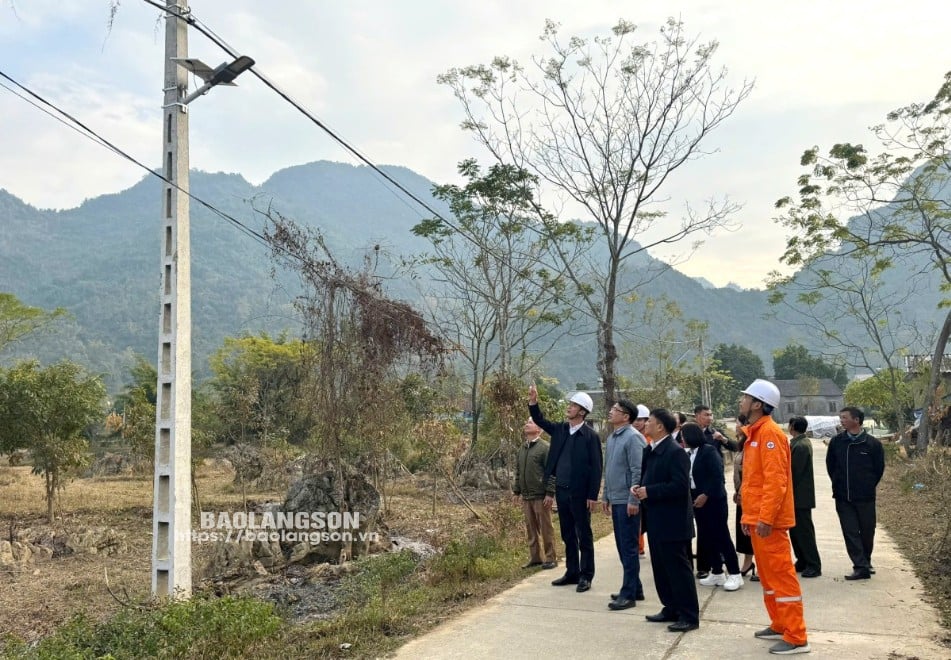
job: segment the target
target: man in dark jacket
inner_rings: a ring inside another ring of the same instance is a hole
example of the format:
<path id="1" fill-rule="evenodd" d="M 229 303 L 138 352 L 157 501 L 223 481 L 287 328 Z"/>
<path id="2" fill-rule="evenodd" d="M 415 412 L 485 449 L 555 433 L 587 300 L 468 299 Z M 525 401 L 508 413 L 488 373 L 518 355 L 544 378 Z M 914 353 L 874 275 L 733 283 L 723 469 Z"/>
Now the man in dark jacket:
<path id="1" fill-rule="evenodd" d="M 876 488 L 884 472 L 884 453 L 881 442 L 863 430 L 864 413 L 856 407 L 846 407 L 840 411 L 839 415 L 844 431 L 833 438 L 829 444 L 826 459 L 826 467 L 832 482 L 832 489 L 847 551 L 853 564 L 853 571 L 845 580 L 869 579 L 873 570 L 871 561 L 876 523 Z"/>
<path id="2" fill-rule="evenodd" d="M 530 552 L 530 561 L 523 568 L 539 566 L 545 569 L 553 569 L 556 565 L 556 559 L 553 538 L 553 529 L 550 509 L 545 507 L 543 502 L 547 492 L 544 477 L 545 468 L 549 451 L 549 444 L 540 438 L 542 430 L 529 418 L 523 428 L 523 442 L 516 457 L 516 471 L 513 489 L 515 503 L 522 508 L 526 523 L 526 529 Z"/>
<path id="3" fill-rule="evenodd" d="M 675 418 L 665 409 L 660 408 L 652 410 L 645 430 L 654 438 L 649 451 L 645 451 L 641 473 L 641 483 L 632 490 L 641 502 L 641 508 L 650 551 L 651 563 L 656 589 L 663 608 L 659 613 L 645 617 L 652 622 L 671 622 L 667 629 L 673 632 L 685 632 L 699 628 L 699 611 L 698 598 L 690 560 L 690 543 L 694 535 L 693 512 L 689 481 L 690 461 L 685 451 L 669 437 L 676 425 Z"/>
<path id="4" fill-rule="evenodd" d="M 808 424 L 804 417 L 797 416 L 790 419 L 788 429 L 789 434 L 795 437 L 790 441 L 792 479 L 794 494 L 795 526 L 788 531 L 796 560 L 795 567 L 803 578 L 813 578 L 821 576 L 821 561 L 817 546 L 814 525 L 812 519 L 812 510 L 815 506 L 815 490 L 812 442 L 805 434 Z"/>
<path id="5" fill-rule="evenodd" d="M 555 423 L 544 419 L 537 402 L 537 391 L 534 383 L 529 390 L 529 409 L 532 420 L 552 438 L 543 481 L 549 489 L 543 503 L 548 509 L 557 502 L 561 535 L 565 545 L 566 574 L 551 583 L 556 586 L 576 584 L 576 591 L 584 592 L 590 589 L 595 570 L 593 534 L 591 526 L 591 513 L 597 509 L 602 473 L 602 453 L 600 439 L 593 429 L 585 424 L 585 419 L 593 407 L 592 399 L 585 392 L 577 392 L 569 398 L 564 422 Z M 550 490 L 552 480 L 555 485 L 554 494 Z"/>

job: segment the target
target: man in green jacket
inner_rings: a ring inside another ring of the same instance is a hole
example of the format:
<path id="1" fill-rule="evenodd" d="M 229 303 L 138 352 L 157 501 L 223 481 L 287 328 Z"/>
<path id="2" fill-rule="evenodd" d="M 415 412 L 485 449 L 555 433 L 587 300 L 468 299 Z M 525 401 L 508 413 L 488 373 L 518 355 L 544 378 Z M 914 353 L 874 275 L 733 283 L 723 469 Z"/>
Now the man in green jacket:
<path id="1" fill-rule="evenodd" d="M 554 482 L 546 489 L 544 474 L 549 451 L 549 444 L 540 438 L 542 430 L 530 418 L 523 427 L 523 441 L 516 458 L 516 471 L 513 489 L 515 505 L 521 505 L 525 519 L 530 552 L 530 561 L 523 568 L 540 566 L 544 569 L 553 569 L 557 566 L 553 538 L 553 528 L 550 509 L 543 504 L 546 494 L 554 494 Z"/>
<path id="2" fill-rule="evenodd" d="M 794 437 L 790 442 L 792 481 L 794 493 L 795 526 L 788 531 L 796 560 L 795 567 L 803 578 L 815 578 L 821 576 L 821 559 L 817 548 L 815 530 L 812 518 L 812 510 L 815 506 L 815 491 L 812 442 L 805 434 L 808 425 L 805 417 L 797 416 L 789 420 L 788 433 Z"/>

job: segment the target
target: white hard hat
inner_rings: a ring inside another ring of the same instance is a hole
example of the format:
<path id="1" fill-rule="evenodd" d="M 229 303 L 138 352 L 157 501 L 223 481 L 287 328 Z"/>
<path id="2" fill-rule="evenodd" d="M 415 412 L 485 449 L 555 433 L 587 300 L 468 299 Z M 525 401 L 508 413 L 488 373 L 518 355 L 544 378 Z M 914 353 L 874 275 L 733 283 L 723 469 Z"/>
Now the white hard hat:
<path id="1" fill-rule="evenodd" d="M 777 386 L 771 382 L 763 379 L 756 379 L 742 392 L 771 406 L 775 409 L 779 407 L 780 401 L 780 392 Z"/>
<path id="2" fill-rule="evenodd" d="M 644 418 L 648 418 L 650 415 L 650 411 L 646 406 L 642 404 L 637 404 L 637 419 Z"/>
<path id="3" fill-rule="evenodd" d="M 593 401 L 587 393 L 579 391 L 574 394 L 569 398 L 569 402 L 575 403 L 585 409 L 589 414 L 593 409 Z"/>

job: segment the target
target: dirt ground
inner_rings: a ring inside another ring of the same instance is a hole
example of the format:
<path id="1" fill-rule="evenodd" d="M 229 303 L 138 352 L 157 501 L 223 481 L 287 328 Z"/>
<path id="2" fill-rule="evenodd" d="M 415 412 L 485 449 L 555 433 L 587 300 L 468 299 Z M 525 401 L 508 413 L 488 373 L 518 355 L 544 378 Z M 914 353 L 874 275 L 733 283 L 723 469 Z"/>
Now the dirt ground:
<path id="1" fill-rule="evenodd" d="M 889 460 L 877 497 L 879 524 L 884 526 L 895 540 L 905 557 L 909 559 L 925 589 L 925 596 L 938 610 L 946 633 L 943 641 L 951 646 L 951 516 L 949 512 L 949 489 L 951 485 L 951 451 L 947 448 L 932 448 L 928 456 L 911 461 L 901 456 L 895 456 Z"/>
<path id="2" fill-rule="evenodd" d="M 0 637 L 9 633 L 30 641 L 47 635 L 78 611 L 104 618 L 121 607 L 116 598 L 138 603 L 149 598 L 152 498 L 152 475 L 81 478 L 70 482 L 57 502 L 57 520 L 51 531 L 68 532 L 93 527 L 109 527 L 123 534 L 126 546 L 120 553 L 109 556 L 90 554 L 55 557 L 22 571 L 0 568 Z M 899 456 L 891 457 L 878 495 L 879 520 L 912 563 L 926 590 L 926 597 L 939 611 L 951 644 L 951 520 L 948 497 L 951 480 L 951 451 L 939 449 L 914 462 Z M 432 512 L 432 479 L 425 477 L 405 477 L 388 485 L 386 523 L 391 533 L 442 547 L 449 539 L 476 525 L 470 512 L 437 481 L 436 516 Z M 0 461 L 0 539 L 9 539 L 18 529 L 50 529 L 46 522 L 42 478 L 31 474 L 29 467 L 8 467 Z M 232 484 L 233 474 L 228 468 L 213 464 L 201 467 L 197 478 L 203 510 L 240 510 L 243 496 Z M 195 585 L 201 584 L 201 569 L 210 554 L 211 546 L 194 545 Z M 466 492 L 479 510 L 505 496 L 499 492 Z M 282 501 L 284 492 L 248 492 L 250 502 Z M 609 532 L 611 522 L 595 517 L 597 537 Z"/>
<path id="3" fill-rule="evenodd" d="M 149 598 L 152 525 L 152 474 L 71 480 L 59 496 L 55 526 L 47 525 L 42 477 L 31 474 L 28 466 L 10 467 L 0 458 L 0 539 L 11 539 L 17 531 L 30 530 L 61 533 L 103 526 L 120 532 L 127 546 L 113 556 L 90 554 L 62 556 L 39 562 L 23 571 L 0 567 L 0 638 L 9 633 L 28 641 L 47 635 L 80 610 L 96 618 L 105 618 L 121 607 L 120 602 L 144 602 Z M 437 480 L 436 512 L 433 516 L 433 480 L 428 477 L 405 476 L 389 484 L 385 490 L 387 507 L 383 520 L 392 534 L 442 547 L 450 539 L 478 525 L 469 510 Z M 203 511 L 235 511 L 243 509 L 242 494 L 234 485 L 231 468 L 210 462 L 198 469 L 197 482 Z M 211 555 L 211 544 L 194 544 L 193 549 L 193 581 L 197 589 L 204 588 L 202 569 Z M 465 492 L 478 511 L 508 496 L 501 492 Z M 283 501 L 285 491 L 247 492 L 248 502 Z"/>

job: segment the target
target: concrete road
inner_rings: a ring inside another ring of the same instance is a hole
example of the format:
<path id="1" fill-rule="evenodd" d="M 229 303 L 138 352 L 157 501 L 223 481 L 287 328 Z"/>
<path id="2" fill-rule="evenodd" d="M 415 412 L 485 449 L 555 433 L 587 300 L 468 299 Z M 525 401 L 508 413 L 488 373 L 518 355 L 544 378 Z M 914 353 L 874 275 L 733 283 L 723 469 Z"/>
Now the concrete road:
<path id="1" fill-rule="evenodd" d="M 759 583 L 749 581 L 736 593 L 697 585 L 701 608 L 701 629 L 685 634 L 668 633 L 665 625 L 649 623 L 643 617 L 661 609 L 652 580 L 648 557 L 642 559 L 641 575 L 647 599 L 631 609 L 614 613 L 607 608 L 609 596 L 621 583 L 621 571 L 612 536 L 596 542 L 596 574 L 591 591 L 579 594 L 571 587 L 552 587 L 549 582 L 563 573 L 563 568 L 533 573 L 516 586 L 403 646 L 395 655 L 400 658 L 504 658 L 508 660 L 550 658 L 739 659 L 772 657 L 767 650 L 774 642 L 753 639 L 753 632 L 768 625 Z M 801 579 L 812 658 L 919 660 L 951 660 L 951 650 L 935 641 L 943 634 L 936 611 L 922 599 L 922 585 L 887 533 L 879 526 L 873 560 L 877 574 L 867 581 L 847 582 L 842 577 L 852 569 L 846 554 L 824 465 L 825 445 L 813 441 L 818 503 L 814 516 L 824 575 L 814 579 Z"/>

